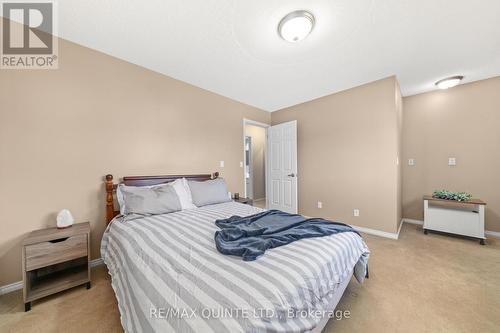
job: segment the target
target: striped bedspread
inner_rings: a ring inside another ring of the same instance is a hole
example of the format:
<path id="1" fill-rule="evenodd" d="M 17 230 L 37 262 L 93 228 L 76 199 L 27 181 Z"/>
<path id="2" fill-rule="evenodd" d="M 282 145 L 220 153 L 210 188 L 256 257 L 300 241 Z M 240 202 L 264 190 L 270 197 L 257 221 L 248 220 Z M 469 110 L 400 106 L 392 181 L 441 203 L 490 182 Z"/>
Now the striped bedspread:
<path id="1" fill-rule="evenodd" d="M 123 327 L 126 332 L 305 332 L 313 329 L 319 322 L 339 284 L 349 277 L 354 268 L 356 278 L 361 282 L 364 276 L 369 253 L 367 246 L 357 234 L 349 232 L 325 237 L 303 239 L 282 247 L 269 250 L 257 261 L 245 262 L 238 257 L 222 255 L 216 249 L 214 241 L 215 220 L 236 215 L 245 216 L 257 213 L 262 209 L 232 202 L 168 214 L 127 220 L 116 218 L 105 231 L 101 246 L 101 254 L 112 278 L 112 286 L 116 294 Z"/>

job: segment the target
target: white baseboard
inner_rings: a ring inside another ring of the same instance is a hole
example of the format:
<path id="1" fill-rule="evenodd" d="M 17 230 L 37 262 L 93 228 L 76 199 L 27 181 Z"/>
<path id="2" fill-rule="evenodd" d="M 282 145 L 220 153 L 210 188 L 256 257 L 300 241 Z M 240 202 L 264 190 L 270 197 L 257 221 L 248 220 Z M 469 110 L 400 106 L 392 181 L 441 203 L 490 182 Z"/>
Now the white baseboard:
<path id="1" fill-rule="evenodd" d="M 422 220 L 418 220 L 414 219 L 403 218 L 403 223 L 406 223 L 419 225 L 423 225 L 424 222 Z"/>
<path id="2" fill-rule="evenodd" d="M 404 219 L 401 219 L 401 221 L 398 229 L 397 236 L 398 238 L 396 239 L 399 239 L 399 237 L 402 227 L 404 223 Z"/>
<path id="3" fill-rule="evenodd" d="M 3 286 L 0 287 L 0 295 L 8 294 L 9 293 L 14 291 L 19 290 L 23 288 L 23 281 L 19 281 Z"/>
<path id="4" fill-rule="evenodd" d="M 104 263 L 102 258 L 98 258 L 98 259 L 91 260 L 90 263 L 90 267 L 95 267 L 101 265 L 105 264 Z"/>
<path id="5" fill-rule="evenodd" d="M 488 237 L 489 236 L 497 238 L 500 238 L 500 232 L 490 231 L 486 230 L 485 233 Z"/>
<path id="6" fill-rule="evenodd" d="M 350 226 L 352 227 L 356 230 L 364 233 L 382 237 L 392 239 L 398 239 L 402 226 L 405 221 L 402 219 L 398 229 L 397 233 L 394 233 L 386 232 L 374 229 L 352 225 Z"/>
<path id="7" fill-rule="evenodd" d="M 0 287 L 0 295 L 8 294 L 9 293 L 23 288 L 23 281 L 18 281 L 7 285 L 1 286 Z M 102 258 L 98 258 L 90 261 L 90 267 L 95 267 L 104 264 Z"/>
<path id="8" fill-rule="evenodd" d="M 393 239 L 398 239 L 399 232 L 397 233 L 392 233 L 378 230 L 362 227 L 351 225 L 351 227 L 360 232 L 377 236 Z"/>

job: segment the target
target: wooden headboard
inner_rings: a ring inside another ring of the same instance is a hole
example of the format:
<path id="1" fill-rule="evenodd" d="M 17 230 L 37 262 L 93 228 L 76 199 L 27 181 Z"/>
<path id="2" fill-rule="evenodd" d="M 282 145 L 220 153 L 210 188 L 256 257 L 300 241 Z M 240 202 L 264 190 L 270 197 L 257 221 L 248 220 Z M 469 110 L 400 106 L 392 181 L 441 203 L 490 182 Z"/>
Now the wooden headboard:
<path id="1" fill-rule="evenodd" d="M 189 180 L 202 181 L 218 178 L 219 174 L 220 173 L 216 172 L 212 174 L 183 175 L 173 175 L 151 176 L 132 176 L 124 177 L 120 183 L 129 186 L 148 186 L 168 183 L 180 178 L 185 178 Z M 114 210 L 114 203 L 113 194 L 116 190 L 118 184 L 113 183 L 113 176 L 109 174 L 105 176 L 106 200 L 106 225 L 110 223 L 113 218 L 119 214 L 119 210 Z"/>

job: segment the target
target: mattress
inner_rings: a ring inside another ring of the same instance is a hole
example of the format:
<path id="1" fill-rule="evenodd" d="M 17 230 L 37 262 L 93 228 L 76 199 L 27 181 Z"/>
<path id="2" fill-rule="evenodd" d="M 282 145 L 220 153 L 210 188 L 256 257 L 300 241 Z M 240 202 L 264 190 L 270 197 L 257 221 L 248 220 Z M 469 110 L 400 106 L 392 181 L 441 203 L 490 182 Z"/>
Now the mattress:
<path id="1" fill-rule="evenodd" d="M 353 271 L 359 282 L 363 280 L 370 251 L 361 237 L 354 233 L 349 232 L 323 237 L 303 239 L 281 247 L 269 250 L 256 261 L 246 262 L 237 257 L 223 255 L 217 251 L 214 241 L 215 220 L 229 217 L 234 215 L 245 216 L 261 212 L 263 209 L 232 202 L 167 214 L 134 218 L 118 217 L 110 223 L 104 234 L 101 246 L 101 254 L 112 278 L 112 285 L 117 298 L 123 328 L 127 332 L 304 332 L 314 330 L 331 309 L 332 299 L 336 298 L 340 285 L 344 288 Z"/>

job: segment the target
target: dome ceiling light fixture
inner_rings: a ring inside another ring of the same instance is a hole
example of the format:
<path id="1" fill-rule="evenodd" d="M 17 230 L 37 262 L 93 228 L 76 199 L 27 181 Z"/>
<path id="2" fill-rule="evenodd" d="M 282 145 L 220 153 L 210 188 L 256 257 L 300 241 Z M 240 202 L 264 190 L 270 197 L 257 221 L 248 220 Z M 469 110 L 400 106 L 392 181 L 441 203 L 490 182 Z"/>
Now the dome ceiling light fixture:
<path id="1" fill-rule="evenodd" d="M 292 12 L 288 14 L 279 22 L 278 29 L 278 33 L 280 37 L 289 42 L 297 42 L 306 38 L 310 34 L 314 27 L 315 22 L 315 18 L 310 12 L 303 10 L 298 10 Z"/>
<path id="2" fill-rule="evenodd" d="M 446 78 L 438 81 L 434 84 L 440 89 L 448 89 L 456 86 L 463 80 L 464 76 L 454 76 L 452 77 Z"/>

